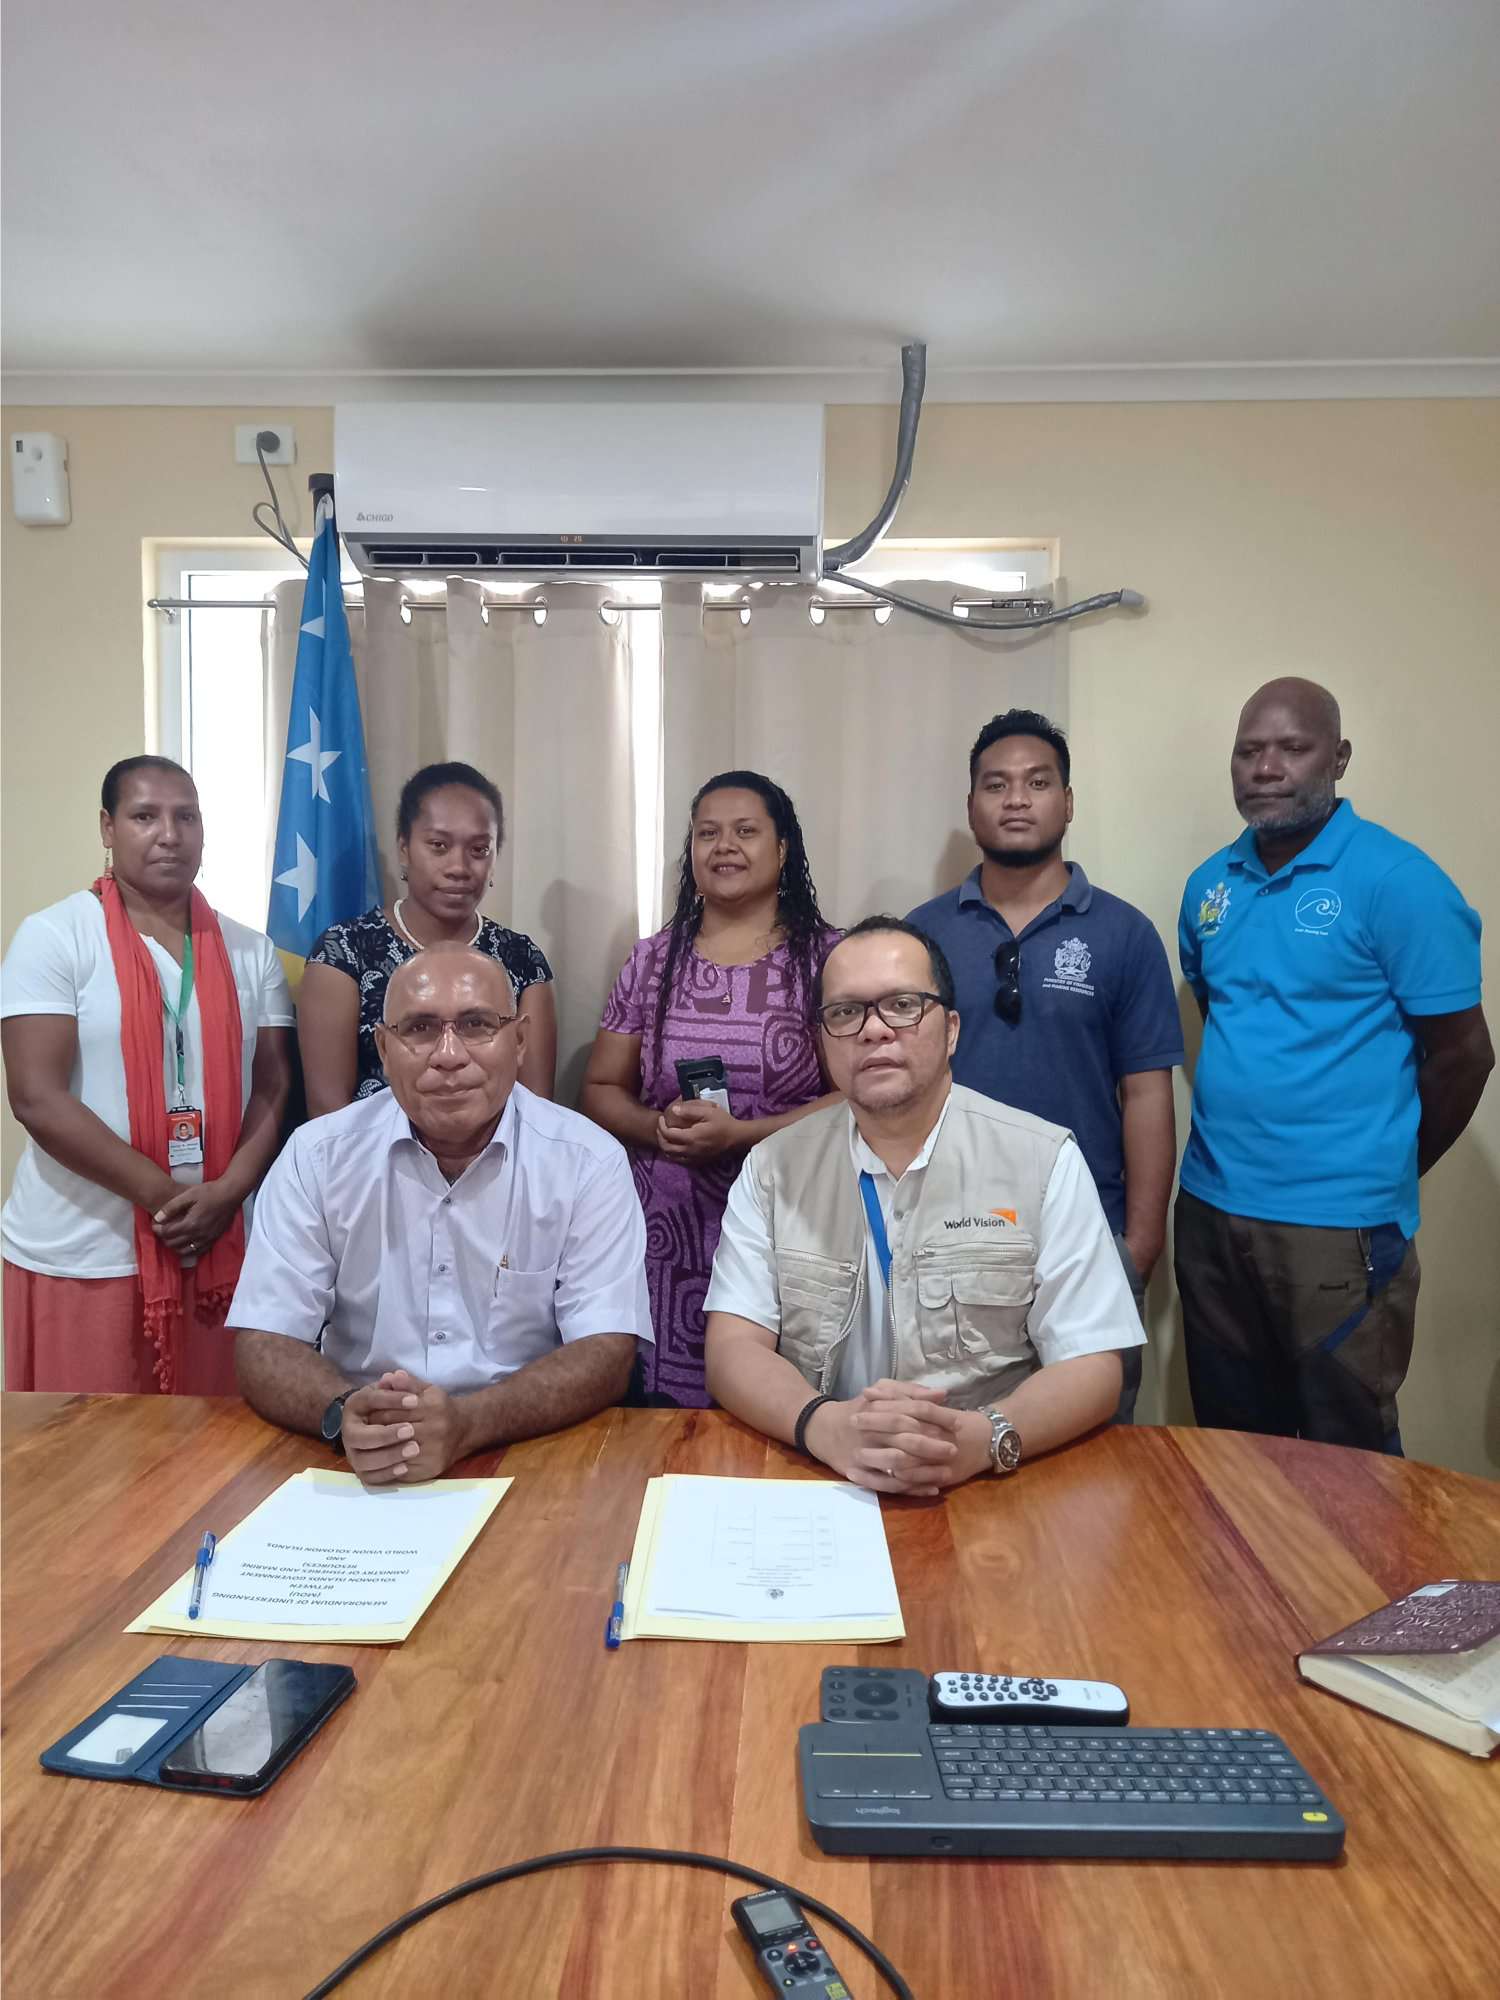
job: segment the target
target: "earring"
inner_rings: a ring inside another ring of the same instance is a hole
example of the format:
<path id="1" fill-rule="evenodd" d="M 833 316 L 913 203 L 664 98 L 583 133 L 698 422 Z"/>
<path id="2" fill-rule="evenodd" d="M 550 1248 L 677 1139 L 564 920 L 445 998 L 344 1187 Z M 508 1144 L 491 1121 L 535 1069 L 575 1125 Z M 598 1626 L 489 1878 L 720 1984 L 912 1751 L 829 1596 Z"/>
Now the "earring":
<path id="1" fill-rule="evenodd" d="M 106 877 L 113 878 L 112 847 L 106 846 L 104 850 L 104 873 Z"/>
<path id="2" fill-rule="evenodd" d="M 407 882 L 409 879 L 408 871 L 406 868 L 402 868 L 400 872 L 400 878 L 403 882 Z"/>

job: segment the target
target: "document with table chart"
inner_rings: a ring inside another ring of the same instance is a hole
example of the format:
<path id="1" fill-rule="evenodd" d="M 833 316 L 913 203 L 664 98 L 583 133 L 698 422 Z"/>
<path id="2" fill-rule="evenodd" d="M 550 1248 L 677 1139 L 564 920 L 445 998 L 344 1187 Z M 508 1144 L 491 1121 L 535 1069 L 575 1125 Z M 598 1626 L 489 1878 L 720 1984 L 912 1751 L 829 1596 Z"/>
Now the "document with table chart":
<path id="1" fill-rule="evenodd" d="M 733 1479 L 681 1476 L 667 1479 L 643 1606 L 649 1614 L 789 1623 L 892 1617 L 900 1609 L 877 1495 L 853 1486 L 822 1481 Z"/>

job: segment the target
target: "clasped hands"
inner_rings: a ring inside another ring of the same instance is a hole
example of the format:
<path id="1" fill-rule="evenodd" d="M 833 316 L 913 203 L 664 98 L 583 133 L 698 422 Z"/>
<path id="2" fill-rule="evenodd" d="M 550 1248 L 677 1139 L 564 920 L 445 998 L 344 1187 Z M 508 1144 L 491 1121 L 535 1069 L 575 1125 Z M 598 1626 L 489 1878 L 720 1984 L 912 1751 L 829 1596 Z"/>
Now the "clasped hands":
<path id="1" fill-rule="evenodd" d="M 410 1484 L 437 1478 L 469 1450 L 462 1408 L 444 1389 L 422 1381 L 402 1368 L 384 1373 L 377 1382 L 358 1389 L 344 1402 L 341 1437 L 347 1461 L 364 1485 Z"/>
<path id="2" fill-rule="evenodd" d="M 655 1145 L 664 1156 L 691 1165 L 704 1164 L 745 1143 L 739 1132 L 739 1121 L 722 1106 L 701 1100 L 678 1098 L 667 1106 L 657 1119 Z"/>
<path id="3" fill-rule="evenodd" d="M 990 1461 L 990 1424 L 983 1412 L 948 1409 L 943 1389 L 881 1379 L 852 1399 L 825 1403 L 814 1412 L 806 1427 L 805 1441 L 812 1454 L 855 1484 L 877 1492 L 930 1498 L 986 1469 Z"/>
<path id="4" fill-rule="evenodd" d="M 170 1192 L 152 1214 L 152 1229 L 165 1247 L 178 1255 L 203 1255 L 232 1223 L 244 1197 L 218 1179 L 195 1184 L 179 1185 L 169 1181 Z"/>

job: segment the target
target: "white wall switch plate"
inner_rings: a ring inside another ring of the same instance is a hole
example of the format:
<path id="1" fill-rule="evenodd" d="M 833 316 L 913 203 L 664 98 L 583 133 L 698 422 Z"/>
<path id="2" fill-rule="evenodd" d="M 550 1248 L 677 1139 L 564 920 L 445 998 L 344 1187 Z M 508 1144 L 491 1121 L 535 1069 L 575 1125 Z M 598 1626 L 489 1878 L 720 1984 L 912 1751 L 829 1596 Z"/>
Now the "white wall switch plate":
<path id="1" fill-rule="evenodd" d="M 236 425 L 235 430 L 235 454 L 237 464 L 257 465 L 256 438 L 262 433 L 274 433 L 278 440 L 277 449 L 265 451 L 266 462 L 271 465 L 290 465 L 296 463 L 295 430 L 290 426 L 270 421 L 264 423 Z"/>

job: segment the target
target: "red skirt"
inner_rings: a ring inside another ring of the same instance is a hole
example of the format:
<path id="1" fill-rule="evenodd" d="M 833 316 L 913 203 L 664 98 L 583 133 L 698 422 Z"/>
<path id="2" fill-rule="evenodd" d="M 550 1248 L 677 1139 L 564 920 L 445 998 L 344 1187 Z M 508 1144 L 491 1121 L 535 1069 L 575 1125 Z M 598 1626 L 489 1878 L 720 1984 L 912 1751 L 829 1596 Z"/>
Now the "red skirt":
<path id="1" fill-rule="evenodd" d="M 143 1299 L 137 1275 L 82 1280 L 42 1275 L 5 1260 L 3 1278 L 5 1389 L 70 1393 L 161 1393 L 154 1372 L 155 1354 L 144 1330 Z M 234 1342 L 224 1328 L 224 1313 L 210 1320 L 197 1310 L 194 1294 L 188 1303 L 176 1393 L 201 1396 L 230 1396 L 238 1394 L 233 1361 Z"/>

